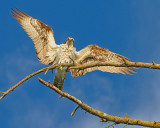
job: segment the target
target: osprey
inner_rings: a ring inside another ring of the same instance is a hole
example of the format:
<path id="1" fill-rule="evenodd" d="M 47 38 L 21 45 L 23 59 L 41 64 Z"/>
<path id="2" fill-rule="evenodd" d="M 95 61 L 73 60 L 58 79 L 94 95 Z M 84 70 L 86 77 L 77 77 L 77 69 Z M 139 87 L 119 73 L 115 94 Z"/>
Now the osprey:
<path id="1" fill-rule="evenodd" d="M 19 22 L 22 27 L 33 41 L 39 61 L 43 64 L 50 65 L 60 64 L 63 63 L 67 63 L 71 64 L 75 62 L 80 65 L 90 64 L 96 62 L 111 62 L 119 64 L 123 64 L 125 60 L 130 61 L 132 61 L 123 56 L 110 51 L 108 49 L 102 48 L 96 45 L 89 45 L 81 50 L 77 52 L 74 46 L 74 39 L 70 37 L 68 37 L 66 41 L 62 44 L 60 45 L 56 45 L 54 37 L 54 33 L 51 27 L 43 23 L 39 20 L 35 19 L 23 12 L 18 9 L 14 10 L 13 8 L 11 12 L 12 13 L 14 18 Z M 77 77 L 78 76 L 83 75 L 94 70 L 100 70 L 106 72 L 128 74 L 133 74 L 130 72 L 136 72 L 136 71 L 129 67 L 124 67 L 104 66 L 97 66 L 93 67 L 84 69 L 73 69 L 69 70 L 69 71 L 73 77 Z M 61 90 L 63 89 L 63 84 L 65 77 L 66 72 L 68 71 L 68 66 L 63 66 L 65 67 L 57 68 L 55 72 L 55 76 L 53 82 L 53 84 Z"/>

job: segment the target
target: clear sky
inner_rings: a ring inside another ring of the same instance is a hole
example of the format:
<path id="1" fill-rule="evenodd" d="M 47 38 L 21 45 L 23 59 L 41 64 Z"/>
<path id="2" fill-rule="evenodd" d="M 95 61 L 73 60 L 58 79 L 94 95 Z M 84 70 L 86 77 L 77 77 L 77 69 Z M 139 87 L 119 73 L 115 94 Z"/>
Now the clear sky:
<path id="1" fill-rule="evenodd" d="M 51 26 L 54 31 L 56 43 L 59 44 L 63 43 L 69 36 L 75 38 L 75 46 L 77 51 L 90 44 L 96 44 L 102 47 L 107 48 L 114 52 L 118 53 L 127 57 L 134 61 L 143 62 L 153 62 L 160 63 L 160 0 L 149 0 L 86 0 L 28 0 L 24 1 L 20 0 L 1 0 L 0 17 L 0 38 L 1 42 L 0 53 L 0 91 L 4 91 L 15 84 L 29 74 L 46 66 L 38 61 L 32 40 L 27 35 L 10 13 L 10 8 L 17 8 Z M 73 80 L 69 72 L 67 75 L 64 85 L 65 91 L 78 98 L 93 108 L 98 109 L 112 115 L 123 116 L 127 113 L 129 117 L 152 121 L 159 121 L 160 117 L 160 78 L 159 80 L 160 70 L 138 69 L 136 74 L 130 75 L 114 74 L 97 71 L 92 72 Z M 27 81 L 21 85 L 3 99 L 0 103 L 0 126 L 3 128 L 58 128 L 70 127 L 71 128 L 94 128 L 107 126 L 107 123 L 99 123 L 100 119 L 87 113 L 80 109 L 75 113 L 74 117 L 69 116 L 76 105 L 76 104 L 64 98 L 58 99 L 59 95 L 38 82 L 37 78 L 40 77 L 47 81 L 53 79 L 54 75 L 50 71 L 45 77 L 43 72 Z"/>

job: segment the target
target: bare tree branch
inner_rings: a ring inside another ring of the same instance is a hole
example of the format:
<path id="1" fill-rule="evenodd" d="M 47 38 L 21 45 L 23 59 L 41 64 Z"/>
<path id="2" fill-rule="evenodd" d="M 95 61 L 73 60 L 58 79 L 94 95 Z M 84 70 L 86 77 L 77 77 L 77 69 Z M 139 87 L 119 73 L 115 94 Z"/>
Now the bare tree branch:
<path id="1" fill-rule="evenodd" d="M 155 62 L 150 63 L 136 62 L 131 62 L 124 60 L 126 62 L 122 64 L 110 63 L 95 63 L 84 65 L 80 65 L 66 64 L 68 63 L 63 64 L 59 64 L 50 66 L 39 70 L 31 74 L 20 81 L 15 85 L 10 88 L 5 92 L 0 91 L 0 93 L 4 94 L 0 97 L 0 100 L 4 98 L 6 95 L 12 91 L 21 84 L 30 78 L 42 72 L 46 71 L 45 74 L 49 71 L 47 70 L 52 70 L 52 69 L 61 67 L 62 66 L 68 66 L 70 70 L 71 69 L 83 69 L 96 66 L 108 66 L 123 67 L 138 67 L 145 68 L 160 69 L 160 64 L 156 64 Z"/>
<path id="2" fill-rule="evenodd" d="M 85 111 L 89 113 L 97 116 L 100 117 L 103 122 L 111 121 L 115 123 L 116 124 L 122 123 L 128 125 L 138 125 L 148 127 L 160 127 L 160 122 L 156 122 L 144 121 L 141 120 L 128 118 L 127 116 L 123 117 L 109 115 L 98 110 L 96 110 L 85 104 L 81 101 L 72 96 L 65 92 L 63 92 L 54 86 L 53 86 L 49 83 L 46 82 L 39 78 L 39 81 L 45 85 L 52 89 L 58 93 L 63 97 L 65 97 L 69 99 L 78 104 L 78 106 L 73 110 L 72 115 L 74 115 L 74 114 L 79 107 L 80 107 L 85 110 Z M 46 71 L 45 74 L 49 71 L 47 70 L 51 70 L 55 68 L 59 68 L 64 66 L 68 66 L 70 70 L 71 69 L 83 69 L 96 66 L 107 66 L 124 67 L 138 67 L 145 68 L 160 69 L 160 64 L 156 64 L 155 62 L 150 63 L 136 62 L 131 62 L 124 60 L 126 62 L 122 64 L 108 63 L 94 63 L 85 65 L 67 64 L 68 63 L 63 64 L 59 64 L 50 66 L 39 70 L 33 73 L 28 76 L 27 76 L 16 84 L 7 90 L 6 92 L 0 91 L 1 94 L 2 92 L 2 97 L 1 95 L 0 100 L 2 99 L 8 94 L 21 84 L 29 79 L 34 76 L 42 72 Z"/>
<path id="3" fill-rule="evenodd" d="M 126 62 L 122 64 L 110 63 L 102 62 L 89 64 L 83 65 L 71 66 L 70 69 L 83 69 L 91 67 L 100 66 L 108 66 L 123 67 L 137 67 L 138 68 L 139 67 L 144 68 L 159 69 L 160 69 L 160 64 L 156 64 L 155 62 L 150 63 L 136 62 L 131 62 L 124 60 Z"/>
<path id="4" fill-rule="evenodd" d="M 40 82 L 56 92 L 62 96 L 65 97 L 74 102 L 80 107 L 87 112 L 91 114 L 99 117 L 104 119 L 106 121 L 111 121 L 116 123 L 117 124 L 121 123 L 123 124 L 132 125 L 136 125 L 148 127 L 160 128 L 160 122 L 156 122 L 144 121 L 137 119 L 132 119 L 127 117 L 113 116 L 92 108 L 78 99 L 71 95 L 65 92 L 63 92 L 56 87 L 45 81 L 39 78 L 38 78 Z"/>

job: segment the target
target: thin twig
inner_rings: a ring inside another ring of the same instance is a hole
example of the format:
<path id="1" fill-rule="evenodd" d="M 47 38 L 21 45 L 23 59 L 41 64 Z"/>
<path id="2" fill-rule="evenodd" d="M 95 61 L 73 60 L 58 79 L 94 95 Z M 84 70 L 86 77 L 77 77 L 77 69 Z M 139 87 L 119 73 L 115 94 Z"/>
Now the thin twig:
<path id="1" fill-rule="evenodd" d="M 128 124 L 124 124 L 126 125 L 121 128 L 125 128 Z"/>
<path id="2" fill-rule="evenodd" d="M 115 124 L 116 126 L 116 123 L 114 123 L 104 128 L 108 128 L 112 126 L 112 128 Z"/>
<path id="3" fill-rule="evenodd" d="M 91 114 L 107 120 L 107 121 L 111 121 L 116 123 L 117 124 L 121 123 L 131 125 L 137 125 L 141 126 L 150 127 L 160 128 L 160 122 L 156 122 L 144 121 L 137 119 L 125 118 L 127 117 L 114 116 L 107 114 L 98 110 L 96 110 L 92 108 L 78 99 L 71 95 L 65 92 L 63 92 L 56 87 L 43 80 L 39 78 L 38 78 L 40 82 L 44 85 L 45 85 L 55 91 L 59 94 L 63 96 L 64 97 L 65 97 L 74 102 L 80 107 L 87 112 Z"/>
<path id="4" fill-rule="evenodd" d="M 79 107 L 79 105 L 77 105 L 75 109 L 72 111 L 71 116 L 75 116 L 74 115 L 76 111 Z"/>

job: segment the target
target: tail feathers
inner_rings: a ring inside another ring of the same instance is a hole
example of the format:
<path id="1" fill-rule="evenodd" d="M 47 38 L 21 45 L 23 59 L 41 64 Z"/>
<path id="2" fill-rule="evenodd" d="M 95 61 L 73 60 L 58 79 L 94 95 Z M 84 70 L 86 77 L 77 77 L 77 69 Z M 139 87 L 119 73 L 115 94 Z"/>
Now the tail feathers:
<path id="1" fill-rule="evenodd" d="M 63 85 L 65 78 L 66 73 L 66 69 L 61 69 L 63 70 L 59 69 L 56 69 L 55 74 L 54 80 L 53 81 L 53 85 L 60 89 L 61 91 L 63 89 Z"/>
<path id="2" fill-rule="evenodd" d="M 65 81 L 57 81 L 56 77 L 54 77 L 53 84 L 55 86 L 61 90 L 63 90 L 63 82 Z"/>

